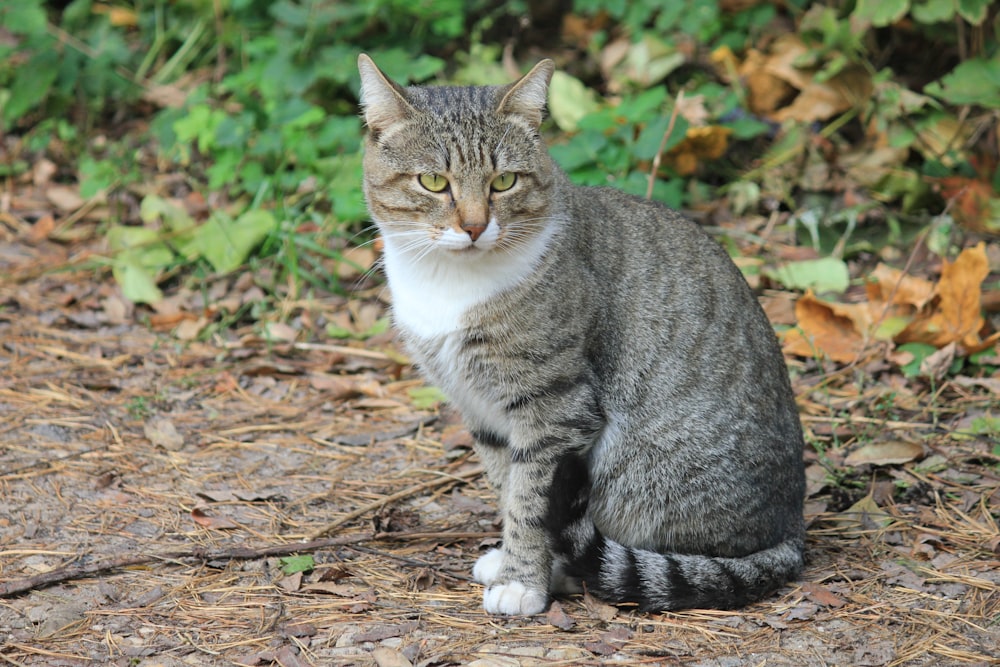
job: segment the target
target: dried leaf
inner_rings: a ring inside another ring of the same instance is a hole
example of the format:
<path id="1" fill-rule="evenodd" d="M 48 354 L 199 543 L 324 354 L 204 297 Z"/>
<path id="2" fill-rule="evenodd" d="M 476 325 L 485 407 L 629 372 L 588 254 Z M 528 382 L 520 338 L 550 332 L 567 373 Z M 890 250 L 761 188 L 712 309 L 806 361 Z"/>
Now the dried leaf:
<path id="1" fill-rule="evenodd" d="M 183 436 L 179 434 L 171 420 L 161 417 L 157 417 L 149 420 L 144 424 L 144 433 L 153 445 L 172 451 L 180 450 L 184 444 Z"/>
<path id="2" fill-rule="evenodd" d="M 355 634 L 353 638 L 356 643 L 369 642 L 379 642 L 389 638 L 400 637 L 416 630 L 419 626 L 418 621 L 410 621 L 404 623 L 392 625 L 378 625 L 371 629 L 361 633 Z"/>
<path id="3" fill-rule="evenodd" d="M 892 521 L 892 517 L 881 509 L 869 494 L 833 518 L 833 522 L 840 530 L 843 537 L 858 537 L 880 527 L 885 527 Z"/>
<path id="4" fill-rule="evenodd" d="M 575 621 L 567 615 L 558 601 L 554 601 L 546 613 L 546 621 L 550 624 L 563 630 L 569 630 L 574 627 Z"/>
<path id="5" fill-rule="evenodd" d="M 214 517 L 205 513 L 202 509 L 198 508 L 191 509 L 191 517 L 198 525 L 208 529 L 217 530 L 232 529 L 240 527 L 235 522 L 225 517 Z"/>
<path id="6" fill-rule="evenodd" d="M 870 329 L 871 315 L 867 304 L 839 304 L 818 299 L 810 290 L 796 302 L 795 312 L 798 323 L 798 328 L 788 330 L 783 338 L 784 348 L 787 353 L 806 357 L 825 356 L 835 361 L 847 363 L 855 361 L 864 352 L 865 340 L 861 332 Z"/>
<path id="7" fill-rule="evenodd" d="M 389 647 L 379 646 L 374 649 L 371 654 L 376 663 L 377 667 L 412 667 L 412 662 L 398 650 Z"/>
<path id="8" fill-rule="evenodd" d="M 846 604 L 845 600 L 836 595 L 826 587 L 816 583 L 807 582 L 802 584 L 801 588 L 804 593 L 813 601 L 828 607 L 838 608 Z"/>
<path id="9" fill-rule="evenodd" d="M 844 464 L 853 467 L 861 465 L 886 465 L 907 463 L 922 458 L 924 453 L 923 448 L 920 444 L 902 441 L 889 441 L 864 445 L 853 451 L 844 459 Z"/>
<path id="10" fill-rule="evenodd" d="M 597 619 L 606 622 L 610 621 L 616 617 L 618 613 L 618 609 L 614 606 L 605 603 L 592 596 L 589 592 L 585 592 L 584 597 L 584 604 L 591 618 Z"/>
<path id="11" fill-rule="evenodd" d="M 935 289 L 935 299 L 922 310 L 896 338 L 897 342 L 922 342 L 941 347 L 956 341 L 969 351 L 983 349 L 984 343 L 978 335 L 985 322 L 980 307 L 981 284 L 989 273 L 989 268 L 985 250 L 985 243 L 981 241 L 977 246 L 965 249 L 954 262 L 944 261 L 941 278 Z"/>

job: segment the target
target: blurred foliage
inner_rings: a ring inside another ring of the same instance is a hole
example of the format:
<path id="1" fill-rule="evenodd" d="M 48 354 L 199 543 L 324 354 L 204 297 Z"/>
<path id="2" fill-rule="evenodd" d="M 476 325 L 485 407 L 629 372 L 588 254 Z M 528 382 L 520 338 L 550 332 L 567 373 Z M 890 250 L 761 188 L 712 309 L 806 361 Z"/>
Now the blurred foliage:
<path id="1" fill-rule="evenodd" d="M 900 239 L 908 223 L 1000 232 L 1000 170 L 996 169 L 1000 84 L 997 11 L 987 0 L 909 0 L 837 2 L 727 0 L 666 4 L 652 0 L 513 1 L 381 0 L 353 3 L 330 0 L 152 0 L 125 2 L 17 0 L 0 3 L 0 127 L 21 149 L 0 167 L 12 179 L 28 172 L 31 153 L 58 153 L 86 199 L 126 190 L 143 199 L 142 214 L 109 221 L 113 272 L 134 301 L 155 301 L 161 277 L 193 264 L 217 273 L 268 260 L 292 283 L 320 285 L 337 282 L 324 265 L 363 224 L 356 54 L 368 51 L 389 75 L 404 83 L 498 83 L 510 80 L 512 60 L 502 58 L 506 47 L 523 67 L 545 54 L 561 65 L 551 91 L 553 155 L 578 183 L 612 185 L 687 208 L 724 200 L 736 214 L 785 206 L 804 243 L 839 258 Z M 212 213 L 192 217 L 167 200 L 194 193 L 212 204 Z M 150 191 L 151 174 L 182 173 L 182 189 Z M 869 191 L 866 202 L 845 202 L 843 193 Z"/>

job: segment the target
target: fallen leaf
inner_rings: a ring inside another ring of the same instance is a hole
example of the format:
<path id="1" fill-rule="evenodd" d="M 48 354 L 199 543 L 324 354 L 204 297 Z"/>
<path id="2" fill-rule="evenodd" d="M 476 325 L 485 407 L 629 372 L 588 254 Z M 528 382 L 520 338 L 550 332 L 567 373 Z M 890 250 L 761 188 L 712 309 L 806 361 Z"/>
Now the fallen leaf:
<path id="1" fill-rule="evenodd" d="M 818 292 L 830 292 L 843 293 L 849 285 L 850 276 L 847 265 L 843 260 L 832 257 L 785 262 L 776 267 L 765 269 L 763 274 L 788 288 L 798 290 L 812 290 Z"/>
<path id="2" fill-rule="evenodd" d="M 184 444 L 183 436 L 179 434 L 174 425 L 169 419 L 161 417 L 155 417 L 147 421 L 143 427 L 145 436 L 156 446 L 172 451 L 180 450 Z"/>
<path id="3" fill-rule="evenodd" d="M 80 196 L 78 187 L 73 187 L 61 185 L 51 185 L 45 191 L 46 198 L 58 209 L 63 212 L 70 212 L 79 209 L 86 201 Z"/>
<path id="4" fill-rule="evenodd" d="M 984 242 L 980 242 L 977 246 L 963 250 L 954 262 L 943 261 L 941 277 L 935 289 L 935 298 L 915 316 L 909 324 L 896 338 L 896 342 L 924 342 L 940 348 L 952 342 L 960 343 L 967 351 L 975 352 L 986 347 L 993 341 L 984 342 L 979 336 L 985 322 L 981 312 L 980 302 L 981 286 L 989 271 Z"/>
<path id="5" fill-rule="evenodd" d="M 546 620 L 549 624 L 564 630 L 569 630 L 574 627 L 575 621 L 567 615 L 558 601 L 554 601 L 546 613 Z"/>
<path id="6" fill-rule="evenodd" d="M 411 621 L 393 625 L 380 625 L 368 630 L 354 635 L 353 639 L 356 643 L 369 642 L 379 642 L 389 638 L 400 637 L 416 630 L 419 626 L 418 621 Z"/>
<path id="7" fill-rule="evenodd" d="M 596 619 L 606 622 L 610 621 L 618 615 L 618 609 L 614 606 L 605 603 L 592 596 L 589 592 L 584 592 L 584 604 L 590 617 Z"/>
<path id="8" fill-rule="evenodd" d="M 55 221 L 53 215 L 47 214 L 42 216 L 32 224 L 25 236 L 25 240 L 32 244 L 38 244 L 47 238 L 55 228 Z"/>
<path id="9" fill-rule="evenodd" d="M 282 631 L 286 636 L 297 637 L 311 637 L 316 635 L 318 631 L 315 625 L 302 621 L 288 623 L 282 626 Z"/>
<path id="10" fill-rule="evenodd" d="M 859 537 L 876 529 L 885 527 L 893 521 L 892 517 L 880 508 L 871 496 L 866 496 L 847 509 L 834 516 L 831 521 L 840 529 L 842 537 Z"/>
<path id="11" fill-rule="evenodd" d="M 201 508 L 193 508 L 190 513 L 193 520 L 200 526 L 214 530 L 235 529 L 240 527 L 235 522 L 225 517 L 216 517 L 206 514 Z"/>
<path id="12" fill-rule="evenodd" d="M 922 458 L 924 453 L 923 448 L 920 444 L 903 441 L 889 441 L 868 444 L 864 445 L 853 451 L 845 457 L 844 464 L 851 467 L 856 467 L 860 465 L 886 465 L 907 463 Z"/>
<path id="13" fill-rule="evenodd" d="M 403 654 L 399 651 L 390 647 L 379 646 L 374 649 L 371 654 L 376 663 L 377 667 L 412 667 L 412 662 Z"/>
<path id="14" fill-rule="evenodd" d="M 801 590 L 813 601 L 828 607 L 838 608 L 847 603 L 827 588 L 819 584 L 811 582 L 806 582 L 801 585 Z"/>
<path id="15" fill-rule="evenodd" d="M 835 361 L 849 363 L 859 358 L 864 351 L 865 339 L 861 332 L 870 329 L 871 315 L 867 304 L 841 304 L 818 299 L 810 290 L 796 302 L 795 311 L 798 327 L 784 332 L 783 345 L 787 353 L 805 357 L 825 356 Z"/>
<path id="16" fill-rule="evenodd" d="M 919 370 L 921 375 L 939 381 L 946 375 L 951 368 L 956 356 L 957 347 L 955 342 L 952 342 L 942 348 L 924 358 L 920 363 Z"/>

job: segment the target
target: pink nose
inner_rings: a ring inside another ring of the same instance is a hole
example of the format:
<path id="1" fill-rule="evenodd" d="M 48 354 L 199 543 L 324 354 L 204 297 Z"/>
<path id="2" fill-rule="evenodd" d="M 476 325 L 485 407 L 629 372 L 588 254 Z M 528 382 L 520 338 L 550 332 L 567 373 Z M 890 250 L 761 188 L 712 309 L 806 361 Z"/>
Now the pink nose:
<path id="1" fill-rule="evenodd" d="M 482 234 L 486 229 L 486 225 L 462 225 L 462 229 L 467 232 L 473 242 L 475 242 Z"/>

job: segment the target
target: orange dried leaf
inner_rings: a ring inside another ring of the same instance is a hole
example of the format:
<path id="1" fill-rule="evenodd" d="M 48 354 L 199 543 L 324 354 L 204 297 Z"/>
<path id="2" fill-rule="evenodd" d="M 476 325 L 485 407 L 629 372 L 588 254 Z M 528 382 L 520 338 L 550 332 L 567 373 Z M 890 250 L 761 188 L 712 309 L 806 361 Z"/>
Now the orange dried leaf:
<path id="1" fill-rule="evenodd" d="M 871 280 L 865 285 L 869 301 L 873 303 L 877 302 L 888 303 L 893 305 L 910 306 L 915 310 L 923 308 L 934 296 L 935 287 L 933 283 L 924 279 L 908 275 L 900 270 L 879 263 L 870 275 Z"/>
<path id="2" fill-rule="evenodd" d="M 959 343 L 968 350 L 980 349 L 984 343 L 979 336 L 985 322 L 981 312 L 981 284 L 989 273 L 984 241 L 974 247 L 965 249 L 953 263 L 944 261 L 941 278 L 936 288 L 934 300 L 921 310 L 909 325 L 895 337 L 896 342 L 922 342 L 941 347 L 953 342 Z"/>
<path id="3" fill-rule="evenodd" d="M 825 356 L 835 361 L 847 363 L 855 361 L 863 353 L 866 342 L 865 335 L 872 323 L 871 313 L 867 304 L 841 304 L 820 300 L 810 290 L 796 302 L 795 311 L 798 328 L 789 330 L 784 337 L 784 349 L 787 353 L 805 357 Z"/>

